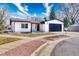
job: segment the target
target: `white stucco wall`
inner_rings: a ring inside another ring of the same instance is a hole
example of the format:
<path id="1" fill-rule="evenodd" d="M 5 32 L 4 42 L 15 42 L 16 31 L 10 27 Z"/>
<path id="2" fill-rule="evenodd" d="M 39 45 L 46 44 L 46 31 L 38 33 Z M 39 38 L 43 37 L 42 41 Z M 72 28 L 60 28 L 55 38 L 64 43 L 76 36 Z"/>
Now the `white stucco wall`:
<path id="1" fill-rule="evenodd" d="M 14 27 L 16 28 L 13 29 L 15 33 L 16 32 L 31 32 L 31 23 L 23 22 L 15 22 Z M 28 28 L 21 28 L 21 24 L 28 24 Z M 13 24 L 12 25 L 13 27 Z"/>
<path id="2" fill-rule="evenodd" d="M 50 22 L 52 24 L 61 24 L 62 26 L 62 31 L 63 33 L 63 29 L 64 25 L 63 22 L 56 20 L 53 20 L 45 22 L 45 32 L 49 32 L 49 26 Z"/>

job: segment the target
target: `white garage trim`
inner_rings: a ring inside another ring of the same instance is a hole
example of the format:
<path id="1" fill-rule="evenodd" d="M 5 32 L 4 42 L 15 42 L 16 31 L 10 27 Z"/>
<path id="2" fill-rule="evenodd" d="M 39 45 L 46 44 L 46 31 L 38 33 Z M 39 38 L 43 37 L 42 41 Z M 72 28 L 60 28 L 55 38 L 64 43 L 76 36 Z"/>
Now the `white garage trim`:
<path id="1" fill-rule="evenodd" d="M 63 32 L 64 25 L 63 22 L 62 22 L 59 20 L 53 19 L 55 20 L 46 21 L 45 24 L 45 32 L 49 32 L 49 24 L 61 24 L 62 26 L 62 30 L 61 28 L 62 31 L 60 32 Z"/>

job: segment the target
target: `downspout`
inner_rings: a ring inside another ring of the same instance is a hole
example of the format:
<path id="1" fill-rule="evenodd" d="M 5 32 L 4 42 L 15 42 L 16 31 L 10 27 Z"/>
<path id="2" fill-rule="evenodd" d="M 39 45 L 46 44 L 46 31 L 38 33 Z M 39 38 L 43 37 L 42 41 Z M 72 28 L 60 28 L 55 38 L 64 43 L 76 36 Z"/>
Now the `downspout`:
<path id="1" fill-rule="evenodd" d="M 15 21 L 14 23 L 14 33 L 15 31 Z"/>
<path id="2" fill-rule="evenodd" d="M 10 26 L 11 24 L 11 18 L 10 20 Z"/>
<path id="3" fill-rule="evenodd" d="M 32 22 L 31 24 L 31 33 L 32 31 Z"/>

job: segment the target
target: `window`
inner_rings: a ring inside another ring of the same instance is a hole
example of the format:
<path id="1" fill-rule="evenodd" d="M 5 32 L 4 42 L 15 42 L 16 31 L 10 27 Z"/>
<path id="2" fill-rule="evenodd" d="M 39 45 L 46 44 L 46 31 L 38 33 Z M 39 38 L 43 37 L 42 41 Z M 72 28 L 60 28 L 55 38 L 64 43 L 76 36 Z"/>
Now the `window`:
<path id="1" fill-rule="evenodd" d="M 28 24 L 25 24 L 25 28 L 28 28 Z"/>
<path id="2" fill-rule="evenodd" d="M 21 28 L 28 28 L 28 24 L 21 24 Z"/>
<path id="3" fill-rule="evenodd" d="M 21 28 L 24 28 L 24 24 L 21 24 Z"/>

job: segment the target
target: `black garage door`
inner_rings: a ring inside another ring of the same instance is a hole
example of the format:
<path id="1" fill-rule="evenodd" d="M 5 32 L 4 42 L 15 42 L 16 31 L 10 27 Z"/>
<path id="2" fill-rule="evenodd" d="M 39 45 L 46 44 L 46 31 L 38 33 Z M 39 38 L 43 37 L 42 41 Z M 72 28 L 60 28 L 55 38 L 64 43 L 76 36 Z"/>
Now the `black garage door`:
<path id="1" fill-rule="evenodd" d="M 60 31 L 62 30 L 62 25 L 60 24 L 49 24 L 49 32 Z"/>

